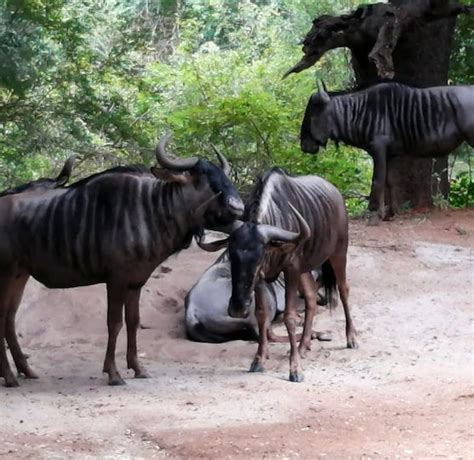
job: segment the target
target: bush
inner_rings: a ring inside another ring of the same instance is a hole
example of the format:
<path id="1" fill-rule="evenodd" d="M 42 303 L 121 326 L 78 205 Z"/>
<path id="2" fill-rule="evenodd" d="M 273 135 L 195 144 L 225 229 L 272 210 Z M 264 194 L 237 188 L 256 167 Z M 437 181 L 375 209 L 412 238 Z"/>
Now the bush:
<path id="1" fill-rule="evenodd" d="M 474 206 L 474 183 L 472 180 L 471 174 L 467 170 L 462 172 L 458 173 L 454 179 L 450 181 L 450 186 L 449 203 L 451 207 L 457 208 L 461 208 L 465 207 Z"/>

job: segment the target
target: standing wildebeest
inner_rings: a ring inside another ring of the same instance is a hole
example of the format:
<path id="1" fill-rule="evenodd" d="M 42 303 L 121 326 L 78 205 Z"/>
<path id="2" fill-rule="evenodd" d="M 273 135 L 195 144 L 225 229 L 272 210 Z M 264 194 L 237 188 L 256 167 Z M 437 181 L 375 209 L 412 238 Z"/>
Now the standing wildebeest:
<path id="1" fill-rule="evenodd" d="M 54 189 L 65 185 L 70 177 L 76 156 L 72 155 L 65 163 L 57 178 L 42 178 L 14 187 L 4 190 L 0 193 L 0 197 L 21 193 L 38 192 Z M 23 292 L 25 286 L 29 276 L 26 276 L 23 286 L 19 286 L 15 299 L 12 300 L 13 304 L 9 312 L 9 316 L 6 324 L 5 335 L 8 345 L 17 358 L 22 355 L 15 329 L 15 317 Z M 24 370 L 25 374 L 30 378 L 37 378 L 36 374 L 27 366 L 25 356 L 22 359 L 18 360 L 17 365 Z"/>
<path id="2" fill-rule="evenodd" d="M 151 173 L 134 168 L 118 168 L 91 176 L 64 189 L 6 196 L 0 199 L 0 375 L 4 378 L 6 386 L 18 386 L 7 359 L 4 340 L 6 331 L 13 330 L 14 313 L 28 276 L 32 276 L 49 288 L 64 288 L 105 283 L 107 288 L 107 322 L 109 335 L 104 367 L 111 385 L 124 384 L 115 364 L 116 339 L 121 328 L 124 305 L 127 330 L 127 364 L 135 373 L 136 378 L 148 377 L 137 356 L 136 335 L 139 322 L 139 301 L 141 289 L 155 268 L 165 259 L 188 245 L 194 234 L 199 234 L 204 226 L 212 228 L 227 224 L 243 214 L 243 204 L 227 176 L 228 164 L 220 155 L 221 169 L 207 161 L 195 158 L 172 160 L 165 153 L 167 137 L 163 137 L 156 150 L 156 159 L 164 169 L 152 168 Z M 11 349 L 17 369 L 28 377 L 35 377 L 18 345 Z"/>
<path id="3" fill-rule="evenodd" d="M 374 166 L 371 191 L 371 196 L 374 200 L 375 221 L 384 217 L 384 189 L 387 178 L 389 190 L 393 189 L 387 169 L 387 163 L 395 156 L 437 157 L 446 155 L 465 141 L 474 147 L 474 86 L 444 86 L 419 89 L 396 83 L 381 83 L 356 92 L 329 94 L 323 89 L 313 94 L 307 105 L 301 129 L 301 149 L 308 153 L 317 153 L 320 147 L 326 145 L 328 139 L 339 141 L 365 150 L 373 158 Z"/>
<path id="4" fill-rule="evenodd" d="M 357 346 L 355 329 L 352 322 L 348 302 L 348 286 L 346 280 L 346 263 L 348 244 L 348 220 L 343 198 L 339 192 L 332 184 L 317 176 L 290 177 L 276 167 L 267 172 L 254 190 L 247 223 L 235 223 L 229 238 L 211 243 L 199 242 L 203 249 L 216 250 L 228 244 L 232 278 L 232 294 L 227 312 L 233 317 L 246 317 L 249 313 L 252 292 L 255 292 L 257 321 L 259 326 L 259 348 L 249 371 L 263 371 L 263 359 L 268 357 L 268 342 L 267 331 L 269 324 L 264 295 L 264 282 L 274 282 L 282 270 L 285 278 L 286 302 L 284 317 L 291 345 L 290 362 L 290 381 L 299 381 L 303 379 L 300 355 L 311 348 L 312 322 L 316 307 L 316 286 L 310 271 L 322 267 L 322 281 L 327 290 L 331 291 L 337 283 L 346 318 L 347 347 L 353 348 Z M 296 332 L 297 314 L 296 310 L 297 292 L 301 282 L 306 305 L 303 334 L 298 351 Z M 329 291 L 327 299 L 333 298 Z"/>

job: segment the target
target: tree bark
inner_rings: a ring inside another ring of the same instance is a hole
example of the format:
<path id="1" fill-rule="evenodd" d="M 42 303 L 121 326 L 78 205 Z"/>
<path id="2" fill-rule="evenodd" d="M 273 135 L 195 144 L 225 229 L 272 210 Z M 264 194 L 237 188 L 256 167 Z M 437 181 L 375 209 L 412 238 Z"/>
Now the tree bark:
<path id="1" fill-rule="evenodd" d="M 403 36 L 399 39 L 393 54 L 394 68 L 395 72 L 394 79 L 415 86 L 428 87 L 448 84 L 449 58 L 451 51 L 456 18 L 450 17 L 421 25 L 413 23 L 405 30 Z M 449 190 L 448 173 L 448 157 L 444 156 L 435 160 L 409 157 L 400 157 L 393 160 L 388 173 L 392 175 L 393 185 L 392 193 L 398 203 L 391 203 L 396 209 L 398 204 L 409 203 L 413 208 L 429 207 L 433 205 L 433 196 L 441 195 L 447 198 Z M 390 3 L 399 6 L 417 3 L 413 0 L 391 0 Z M 417 0 L 420 4 L 426 0 Z"/>
<path id="2" fill-rule="evenodd" d="M 457 14 L 472 13 L 474 7 L 460 4 L 453 0 L 390 0 L 389 4 L 362 5 L 351 13 L 337 17 L 329 16 L 322 16 L 314 20 L 312 28 L 305 38 L 303 48 L 304 56 L 302 60 L 288 71 L 286 75 L 306 69 L 318 61 L 328 50 L 340 47 L 348 47 L 352 55 L 352 63 L 357 84 L 365 86 L 384 77 L 414 86 L 422 87 L 443 85 L 447 83 L 450 55 L 456 18 Z M 447 196 L 449 186 L 447 171 L 447 157 L 440 158 L 434 163 L 432 159 L 402 157 L 391 160 L 388 169 L 391 192 L 385 194 L 387 204 L 392 205 L 396 209 L 399 204 L 409 203 L 413 207 L 428 207 L 433 205 L 432 196 L 439 193 Z M 433 181 L 433 172 L 437 173 Z"/>

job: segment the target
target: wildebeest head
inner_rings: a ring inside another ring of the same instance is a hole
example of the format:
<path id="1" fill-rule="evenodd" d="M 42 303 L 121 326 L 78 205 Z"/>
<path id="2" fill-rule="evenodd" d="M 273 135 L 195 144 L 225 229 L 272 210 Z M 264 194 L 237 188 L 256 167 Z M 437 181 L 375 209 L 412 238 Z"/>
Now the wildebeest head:
<path id="1" fill-rule="evenodd" d="M 57 177 L 52 179 L 50 178 L 41 178 L 22 185 L 5 190 L 0 192 L 0 196 L 10 195 L 25 192 L 31 192 L 39 190 L 48 190 L 64 186 L 68 181 L 70 177 L 72 170 L 73 165 L 77 155 L 72 155 L 65 163 L 62 169 Z"/>
<path id="2" fill-rule="evenodd" d="M 211 198 L 202 203 L 195 211 L 196 218 L 203 221 L 203 226 L 212 229 L 218 229 L 228 224 L 242 216 L 244 209 L 244 204 L 229 177 L 230 167 L 225 157 L 216 150 L 220 165 L 217 166 L 204 159 L 193 158 L 179 159 L 171 159 L 166 153 L 165 148 L 170 136 L 169 134 L 162 137 L 156 149 L 156 159 L 164 169 L 152 168 L 152 172 L 160 179 L 179 183 L 183 185 L 192 185 L 194 190 L 201 191 L 209 190 Z"/>
<path id="3" fill-rule="evenodd" d="M 324 88 L 314 93 L 309 100 L 305 112 L 300 135 L 301 149 L 306 153 L 310 153 L 314 154 L 318 152 L 320 147 L 325 147 L 330 135 L 330 96 Z"/>
<path id="4" fill-rule="evenodd" d="M 238 318 L 246 318 L 249 314 L 253 291 L 257 282 L 262 276 L 261 272 L 264 261 L 264 256 L 267 251 L 277 251 L 282 255 L 291 253 L 310 236 L 309 226 L 299 212 L 290 204 L 292 210 L 297 218 L 300 228 L 300 232 L 292 232 L 275 226 L 236 221 L 233 225 L 232 232 L 228 238 L 210 243 L 198 242 L 201 248 L 208 251 L 216 251 L 228 245 L 232 279 L 232 293 L 229 303 L 228 312 L 231 317 Z"/>

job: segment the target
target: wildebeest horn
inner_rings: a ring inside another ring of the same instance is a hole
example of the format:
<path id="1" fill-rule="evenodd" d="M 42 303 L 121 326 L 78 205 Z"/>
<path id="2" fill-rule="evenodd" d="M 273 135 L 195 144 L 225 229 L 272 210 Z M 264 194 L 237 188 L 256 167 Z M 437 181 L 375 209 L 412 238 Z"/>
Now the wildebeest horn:
<path id="1" fill-rule="evenodd" d="M 308 224 L 298 211 L 294 207 L 291 203 L 288 204 L 295 215 L 299 223 L 300 231 L 298 232 L 293 232 L 277 227 L 269 225 L 259 225 L 258 229 L 263 238 L 265 243 L 268 243 L 272 241 L 278 241 L 298 244 L 308 239 L 311 233 Z"/>
<path id="2" fill-rule="evenodd" d="M 307 240 L 311 235 L 311 230 L 308 224 L 304 218 L 298 210 L 290 203 L 288 203 L 291 210 L 292 210 L 298 221 L 300 229 L 300 235 L 301 237 L 300 242 Z"/>
<path id="3" fill-rule="evenodd" d="M 214 241 L 209 243 L 205 243 L 202 238 L 196 238 L 196 242 L 200 248 L 206 251 L 210 252 L 214 252 L 219 250 L 227 246 L 228 244 L 229 237 L 219 240 Z M 235 221 L 224 229 L 221 230 L 225 233 L 231 234 L 241 226 L 245 223 L 239 220 L 235 220 Z"/>
<path id="4" fill-rule="evenodd" d="M 327 91 L 325 83 L 321 79 L 321 81 L 323 88 L 321 89 L 319 88 L 319 84 L 318 86 L 320 97 L 323 103 L 327 104 L 330 100 L 330 97 Z"/>
<path id="5" fill-rule="evenodd" d="M 202 238 L 195 237 L 196 241 L 196 242 L 199 247 L 204 250 L 208 252 L 215 252 L 221 249 L 222 249 L 228 245 L 229 237 L 228 237 L 224 239 L 213 241 L 209 243 L 205 243 Z"/>
<path id="6" fill-rule="evenodd" d="M 219 151 L 215 145 L 211 143 L 211 146 L 218 157 L 219 159 L 221 168 L 226 176 L 230 178 L 230 175 L 231 169 L 229 164 L 225 157 Z"/>
<path id="7" fill-rule="evenodd" d="M 175 171 L 184 171 L 188 170 L 192 168 L 196 165 L 199 160 L 198 158 L 194 157 L 186 159 L 172 159 L 168 157 L 165 150 L 168 142 L 171 137 L 171 133 L 167 133 L 163 136 L 162 136 L 156 148 L 155 153 L 157 161 L 162 167 Z"/>
<path id="8" fill-rule="evenodd" d="M 322 86 L 325 92 L 327 92 L 327 88 L 325 83 L 324 80 L 321 79 Z"/>
<path id="9" fill-rule="evenodd" d="M 56 178 L 55 180 L 58 184 L 60 186 L 65 184 L 69 179 L 72 172 L 72 168 L 77 157 L 77 155 L 73 154 L 66 161 L 62 169 L 59 174 Z"/>

